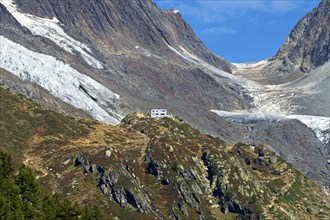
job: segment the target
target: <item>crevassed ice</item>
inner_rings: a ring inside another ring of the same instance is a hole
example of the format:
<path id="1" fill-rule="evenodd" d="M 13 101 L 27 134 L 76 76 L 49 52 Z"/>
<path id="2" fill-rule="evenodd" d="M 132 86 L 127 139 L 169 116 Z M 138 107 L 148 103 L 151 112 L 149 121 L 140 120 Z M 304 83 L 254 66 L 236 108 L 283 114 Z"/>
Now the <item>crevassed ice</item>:
<path id="1" fill-rule="evenodd" d="M 19 23 L 23 26 L 27 28 L 35 35 L 41 36 L 49 39 L 56 43 L 56 44 L 73 55 L 75 50 L 80 53 L 83 59 L 91 66 L 95 68 L 103 69 L 103 66 L 101 62 L 89 54 L 93 53 L 88 46 L 74 39 L 65 33 L 63 29 L 59 25 L 58 19 L 54 17 L 53 19 L 43 18 L 23 13 L 18 11 L 17 7 L 12 0 L 2 0 L 0 3 L 4 5 L 7 9 Z"/>
<path id="2" fill-rule="evenodd" d="M 113 92 L 101 84 L 89 77 L 80 73 L 74 69 L 53 57 L 28 50 L 28 49 L 0 35 L 0 67 L 14 74 L 24 80 L 34 82 L 46 89 L 53 95 L 70 104 L 77 108 L 82 109 L 91 114 L 96 119 L 111 124 L 117 124 L 122 117 L 114 111 L 115 102 L 119 97 L 119 95 Z"/>

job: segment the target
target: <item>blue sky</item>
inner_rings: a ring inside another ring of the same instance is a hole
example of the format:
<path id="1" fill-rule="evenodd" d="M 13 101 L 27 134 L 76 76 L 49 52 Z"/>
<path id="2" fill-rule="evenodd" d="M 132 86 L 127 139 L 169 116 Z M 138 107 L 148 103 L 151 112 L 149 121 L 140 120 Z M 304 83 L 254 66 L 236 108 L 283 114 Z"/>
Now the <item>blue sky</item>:
<path id="1" fill-rule="evenodd" d="M 158 6 L 164 9 L 174 8 L 179 10 L 184 19 L 191 25 L 197 35 L 210 50 L 230 61 L 239 63 L 244 62 L 250 62 L 262 60 L 275 55 L 277 51 L 284 42 L 288 35 L 300 19 L 319 4 L 321 0 L 153 0 Z"/>

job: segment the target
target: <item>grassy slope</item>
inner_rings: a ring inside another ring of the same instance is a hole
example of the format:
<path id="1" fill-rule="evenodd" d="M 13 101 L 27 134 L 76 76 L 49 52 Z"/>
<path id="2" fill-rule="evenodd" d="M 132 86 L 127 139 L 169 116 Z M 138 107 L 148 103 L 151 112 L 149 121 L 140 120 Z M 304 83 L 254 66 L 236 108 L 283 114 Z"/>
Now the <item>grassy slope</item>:
<path id="1" fill-rule="evenodd" d="M 83 175 L 81 167 L 74 167 L 75 158 L 81 153 L 88 156 L 89 160 L 96 165 L 101 165 L 110 171 L 121 173 L 117 182 L 118 186 L 129 189 L 148 198 L 148 205 L 151 200 L 160 214 L 169 218 L 175 213 L 180 217 L 184 218 L 177 205 L 182 195 L 178 190 L 178 186 L 187 186 L 197 199 L 186 205 L 190 219 L 197 218 L 196 205 L 200 207 L 205 218 L 209 219 L 236 218 L 239 214 L 231 213 L 223 214 L 220 210 L 219 205 L 224 206 L 233 201 L 254 213 L 258 213 L 268 219 L 289 219 L 295 217 L 301 219 L 326 219 L 329 214 L 325 196 L 320 187 L 307 178 L 280 159 L 275 163 L 269 163 L 269 158 L 276 156 L 263 148 L 264 156 L 259 156 L 257 150 L 250 146 L 242 144 L 231 146 L 220 140 L 201 133 L 188 125 L 177 120 L 168 119 L 156 120 L 148 118 L 146 114 L 134 114 L 127 116 L 123 122 L 114 128 L 95 121 L 71 118 L 42 108 L 38 105 L 23 97 L 12 94 L 0 87 L 0 149 L 13 155 L 18 163 L 23 161 L 35 170 L 42 185 L 71 199 L 83 203 L 97 203 L 109 213 L 122 219 L 154 219 L 151 209 L 147 214 L 139 214 L 128 204 L 125 209 L 121 208 L 108 196 L 104 196 L 97 186 L 99 179 L 98 175 Z M 228 198 L 224 203 L 220 203 L 220 198 L 214 193 L 217 188 L 222 187 Z M 152 175 L 145 172 L 151 160 L 156 164 L 158 175 Z M 168 179 L 170 183 L 166 185 L 162 184 L 163 179 Z M 106 156 L 105 151 L 111 152 L 111 156 Z M 273 175 L 275 169 L 279 175 Z M 204 153 L 204 162 L 201 158 Z M 247 160 L 251 161 L 248 166 Z"/>

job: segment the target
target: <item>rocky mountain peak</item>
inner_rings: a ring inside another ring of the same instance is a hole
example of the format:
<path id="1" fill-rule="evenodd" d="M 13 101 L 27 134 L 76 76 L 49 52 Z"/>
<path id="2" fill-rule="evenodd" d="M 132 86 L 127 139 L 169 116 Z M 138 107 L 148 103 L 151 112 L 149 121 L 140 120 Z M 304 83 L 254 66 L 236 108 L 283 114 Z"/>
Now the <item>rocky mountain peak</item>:
<path id="1" fill-rule="evenodd" d="M 69 2 L 65 0 L 33 0 L 28 2 L 23 0 L 15 0 L 19 9 L 27 13 L 35 15 L 39 17 L 46 17 L 51 19 L 55 16 L 63 25 L 63 29 L 76 39 L 82 42 L 93 44 L 94 48 L 101 53 L 105 49 L 120 51 L 136 50 L 136 47 L 141 47 L 157 55 L 162 55 L 164 51 L 171 52 L 168 47 L 168 44 L 177 49 L 180 49 L 178 45 L 182 46 L 217 67 L 226 71 L 230 71 L 230 64 L 219 57 L 212 54 L 197 37 L 189 25 L 184 21 L 179 13 L 175 13 L 170 10 L 166 11 L 159 8 L 150 0 L 119 0 L 111 1 L 107 0 L 87 1 L 74 0 Z"/>
<path id="2" fill-rule="evenodd" d="M 309 72 L 329 61 L 330 57 L 330 0 L 323 0 L 318 7 L 313 10 L 300 20 L 290 34 L 284 44 L 279 50 L 274 58 L 281 60 L 282 64 L 280 69 L 286 72 L 292 72 L 299 69 L 304 72 Z"/>

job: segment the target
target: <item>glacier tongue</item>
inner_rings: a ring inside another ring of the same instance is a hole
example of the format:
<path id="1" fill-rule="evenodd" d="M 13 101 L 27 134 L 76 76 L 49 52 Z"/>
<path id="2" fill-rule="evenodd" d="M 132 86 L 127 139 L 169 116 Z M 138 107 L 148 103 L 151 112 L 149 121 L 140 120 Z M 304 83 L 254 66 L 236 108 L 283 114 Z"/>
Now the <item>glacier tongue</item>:
<path id="1" fill-rule="evenodd" d="M 91 66 L 99 69 L 103 69 L 103 66 L 101 62 L 92 56 L 91 57 L 92 52 L 88 46 L 74 39 L 65 33 L 63 29 L 60 27 L 58 19 L 56 18 L 51 19 L 43 18 L 23 13 L 18 11 L 17 6 L 13 4 L 12 0 L 2 0 L 1 2 L 14 17 L 21 25 L 27 28 L 35 35 L 41 36 L 49 39 L 56 43 L 60 47 L 73 55 L 75 50 L 80 53 L 83 59 Z"/>
<path id="2" fill-rule="evenodd" d="M 318 139 L 324 144 L 328 144 L 330 141 L 330 117 L 324 117 L 305 115 L 285 115 L 261 113 L 243 113 L 231 112 L 216 110 L 210 110 L 213 112 L 231 121 L 238 123 L 246 124 L 255 123 L 259 121 L 267 121 L 272 122 L 270 121 L 285 120 L 294 119 L 298 120 L 304 124 L 312 130 L 315 134 Z"/>
<path id="3" fill-rule="evenodd" d="M 1 49 L 0 54 L 0 67 L 12 73 L 21 78 L 38 84 L 46 89 L 55 96 L 77 108 L 83 109 L 92 115 L 96 119 L 111 124 L 117 124 L 123 117 L 114 111 L 115 101 L 119 99 L 119 95 L 111 91 L 107 88 L 91 78 L 85 75 L 80 73 L 74 69 L 53 57 L 28 50 L 28 49 L 0 35 L 0 45 Z"/>

